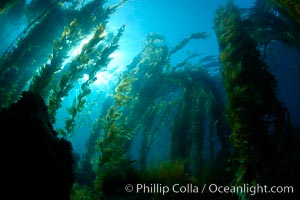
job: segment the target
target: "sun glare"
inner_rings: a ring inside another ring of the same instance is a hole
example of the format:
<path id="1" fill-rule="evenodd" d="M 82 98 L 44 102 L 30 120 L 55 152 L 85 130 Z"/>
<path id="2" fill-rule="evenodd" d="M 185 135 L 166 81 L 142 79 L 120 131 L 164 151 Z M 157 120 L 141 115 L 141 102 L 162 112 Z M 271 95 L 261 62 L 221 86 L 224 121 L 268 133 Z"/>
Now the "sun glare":
<path id="1" fill-rule="evenodd" d="M 83 46 L 89 42 L 93 36 L 93 34 L 91 34 L 87 35 L 84 39 L 82 39 L 79 45 L 71 49 L 68 53 L 68 58 L 64 60 L 64 63 L 63 61 L 62 65 L 61 69 L 63 69 L 65 65 L 69 63 L 77 56 L 81 53 Z"/>

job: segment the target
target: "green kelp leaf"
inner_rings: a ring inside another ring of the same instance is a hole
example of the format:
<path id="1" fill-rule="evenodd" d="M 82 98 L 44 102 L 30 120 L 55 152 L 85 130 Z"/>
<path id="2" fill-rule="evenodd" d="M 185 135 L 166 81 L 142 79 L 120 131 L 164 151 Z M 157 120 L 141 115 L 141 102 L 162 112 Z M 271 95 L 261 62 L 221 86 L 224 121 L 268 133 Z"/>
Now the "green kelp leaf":
<path id="1" fill-rule="evenodd" d="M 63 137 L 66 137 L 67 136 L 67 132 L 62 128 L 58 128 L 57 131 L 59 134 L 60 135 Z"/>
<path id="2" fill-rule="evenodd" d="M 72 107 L 68 108 L 67 107 L 67 111 L 70 115 L 75 116 L 77 112 L 76 110 L 76 106 L 77 102 L 76 103 L 76 98 L 74 98 L 72 105 Z"/>
<path id="3" fill-rule="evenodd" d="M 71 118 L 67 118 L 69 119 L 66 119 L 65 124 L 65 129 L 66 129 L 68 133 L 73 133 L 74 132 L 75 120 Z"/>
<path id="4" fill-rule="evenodd" d="M 83 99 L 79 102 L 78 107 L 78 111 L 81 112 L 82 110 L 82 108 L 83 110 L 86 103 L 86 101 L 87 100 Z"/>

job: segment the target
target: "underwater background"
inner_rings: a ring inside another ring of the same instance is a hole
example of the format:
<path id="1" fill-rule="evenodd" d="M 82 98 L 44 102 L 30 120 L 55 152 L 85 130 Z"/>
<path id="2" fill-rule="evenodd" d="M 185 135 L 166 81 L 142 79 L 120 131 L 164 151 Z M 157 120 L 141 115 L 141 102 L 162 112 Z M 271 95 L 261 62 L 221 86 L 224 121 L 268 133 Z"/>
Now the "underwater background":
<path id="1" fill-rule="evenodd" d="M 71 142 L 73 159 L 72 171 L 74 178 L 68 197 L 61 199 L 83 200 L 116 199 L 295 199 L 299 196 L 300 160 L 300 58 L 300 0 L 184 0 L 6 0 L 0 2 L 0 109 L 5 112 L 28 91 L 40 96 L 46 104 L 51 125 L 58 134 L 53 136 Z M 251 191 L 259 185 L 268 187 L 277 186 L 277 191 Z M 237 191 L 238 186 L 247 187 L 247 190 Z M 183 186 L 176 189 L 172 190 L 174 183 Z M 214 190 L 216 185 L 223 187 L 219 190 Z M 226 185 L 230 190 L 224 191 Z M 167 188 L 168 192 L 162 193 Z"/>

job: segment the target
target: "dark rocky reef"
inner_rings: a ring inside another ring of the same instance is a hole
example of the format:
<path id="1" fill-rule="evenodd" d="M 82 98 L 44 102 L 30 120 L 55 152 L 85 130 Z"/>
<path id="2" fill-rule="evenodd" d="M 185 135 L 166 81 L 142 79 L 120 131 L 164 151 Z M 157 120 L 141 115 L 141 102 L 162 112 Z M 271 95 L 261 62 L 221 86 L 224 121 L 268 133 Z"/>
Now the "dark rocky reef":
<path id="1" fill-rule="evenodd" d="M 72 170 L 73 160 L 71 143 L 63 138 L 59 138 L 57 133 L 53 128 L 47 110 L 47 106 L 39 95 L 29 92 L 23 92 L 21 98 L 7 109 L 3 109 L 0 113 L 1 140 L 1 186 L 1 195 L 9 199 L 29 199 L 33 200 L 37 199 L 42 200 L 68 200 L 70 191 L 74 182 L 74 178 Z"/>

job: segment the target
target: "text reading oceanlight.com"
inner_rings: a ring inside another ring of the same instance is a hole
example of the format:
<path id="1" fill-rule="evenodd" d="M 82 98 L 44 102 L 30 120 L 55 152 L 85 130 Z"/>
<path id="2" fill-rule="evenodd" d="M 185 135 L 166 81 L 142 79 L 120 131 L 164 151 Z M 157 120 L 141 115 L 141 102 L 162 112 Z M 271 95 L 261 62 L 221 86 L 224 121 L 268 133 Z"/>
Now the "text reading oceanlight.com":
<path id="1" fill-rule="evenodd" d="M 241 186 L 223 186 L 215 184 L 205 184 L 201 186 L 190 184 L 183 185 L 179 184 L 175 184 L 171 186 L 164 185 L 162 184 L 156 183 L 154 184 L 138 184 L 134 185 L 128 184 L 125 187 L 126 192 L 133 192 L 145 194 L 160 194 L 164 195 L 168 193 L 189 194 L 200 194 L 205 192 L 214 193 L 227 194 L 231 194 L 246 193 L 250 195 L 263 194 L 277 193 L 284 194 L 290 194 L 294 193 L 294 186 L 272 186 L 262 185 L 256 184 L 258 185 L 253 185 L 245 184 Z"/>

